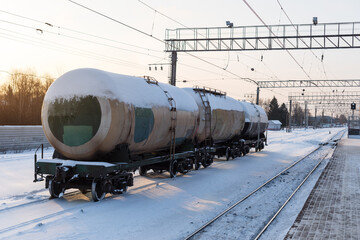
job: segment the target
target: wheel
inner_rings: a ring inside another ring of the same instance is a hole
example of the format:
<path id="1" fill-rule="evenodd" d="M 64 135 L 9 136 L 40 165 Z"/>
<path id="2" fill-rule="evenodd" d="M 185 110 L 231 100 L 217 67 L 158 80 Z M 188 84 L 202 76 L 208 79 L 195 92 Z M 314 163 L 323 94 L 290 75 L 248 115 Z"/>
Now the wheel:
<path id="1" fill-rule="evenodd" d="M 140 166 L 139 169 L 139 174 L 142 176 L 146 176 L 147 172 L 147 170 L 144 166 Z"/>
<path id="2" fill-rule="evenodd" d="M 193 157 L 193 161 L 194 169 L 197 170 L 200 168 L 200 156 L 196 154 L 194 158 Z"/>
<path id="3" fill-rule="evenodd" d="M 201 164 L 202 164 L 204 168 L 206 168 L 212 164 L 213 160 L 213 155 L 209 154 L 204 154 L 201 160 Z"/>
<path id="4" fill-rule="evenodd" d="M 103 187 L 102 180 L 100 179 L 94 179 L 92 183 L 91 190 L 92 198 L 94 202 L 96 202 L 102 200 L 105 196 L 106 194 L 104 190 L 103 191 Z"/>
<path id="5" fill-rule="evenodd" d="M 53 180 L 55 179 L 50 179 L 49 182 L 49 191 L 52 199 L 53 198 L 57 198 L 62 197 L 65 190 L 65 186 L 62 184 L 55 181 Z"/>
<path id="6" fill-rule="evenodd" d="M 172 160 L 174 161 L 170 161 L 170 165 L 169 169 L 170 177 L 172 178 L 176 177 L 176 176 L 178 172 L 178 165 L 177 160 Z"/>
<path id="7" fill-rule="evenodd" d="M 231 155 L 231 151 L 230 147 L 227 147 L 226 152 L 226 161 L 228 161 L 229 160 Z"/>
<path id="8" fill-rule="evenodd" d="M 200 163 L 197 157 L 195 157 L 194 160 L 194 169 L 197 170 L 200 168 Z"/>

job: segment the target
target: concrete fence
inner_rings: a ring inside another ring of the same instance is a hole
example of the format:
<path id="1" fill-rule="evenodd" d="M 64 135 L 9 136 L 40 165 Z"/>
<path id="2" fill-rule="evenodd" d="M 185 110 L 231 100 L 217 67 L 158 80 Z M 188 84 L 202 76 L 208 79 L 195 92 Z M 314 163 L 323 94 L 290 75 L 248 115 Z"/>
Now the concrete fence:
<path id="1" fill-rule="evenodd" d="M 0 153 L 8 152 L 10 151 L 15 152 L 19 152 L 24 150 L 33 149 L 37 148 L 40 144 L 44 144 L 44 147 L 49 147 L 51 146 L 47 140 L 44 134 L 42 126 L 0 126 Z"/>

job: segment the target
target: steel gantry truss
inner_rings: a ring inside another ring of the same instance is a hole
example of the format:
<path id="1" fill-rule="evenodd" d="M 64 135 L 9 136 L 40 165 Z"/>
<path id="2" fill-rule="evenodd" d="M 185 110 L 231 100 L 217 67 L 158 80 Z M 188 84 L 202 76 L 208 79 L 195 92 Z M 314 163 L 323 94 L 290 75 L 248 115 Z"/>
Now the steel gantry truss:
<path id="1" fill-rule="evenodd" d="M 220 51 L 278 50 L 309 49 L 330 49 L 353 48 L 360 48 L 360 22 L 344 22 L 342 23 L 333 23 L 282 25 L 248 26 L 238 26 L 203 28 L 188 28 L 166 29 L 165 38 L 165 52 L 171 52 L 171 65 L 170 84 L 176 85 L 176 72 L 177 52 Z M 360 87 L 360 80 L 289 80 L 287 81 L 254 81 L 257 85 L 257 93 L 256 102 L 258 105 L 260 88 L 278 88 L 301 87 Z"/>
<path id="2" fill-rule="evenodd" d="M 294 101 L 300 101 L 305 102 L 305 101 L 309 104 L 324 104 L 328 103 L 334 105 L 334 104 L 358 102 L 360 101 L 360 92 L 356 92 L 336 91 L 337 92 L 321 93 L 312 92 L 308 93 L 291 93 L 288 95 L 288 99 Z M 350 107 L 350 104 L 347 106 Z"/>
<path id="3" fill-rule="evenodd" d="M 289 125 L 291 130 L 291 122 L 292 120 L 291 116 L 292 106 L 293 102 L 303 102 L 305 105 L 305 125 L 308 126 L 308 105 L 313 105 L 315 109 L 315 119 L 317 110 L 325 110 L 329 111 L 333 113 L 337 112 L 338 113 L 351 113 L 350 109 L 351 103 L 357 103 L 360 107 L 360 92 L 348 91 L 344 91 L 346 90 L 340 91 L 334 90 L 331 92 L 326 93 L 322 92 L 309 92 L 293 93 L 289 93 L 288 98 L 290 107 L 289 116 Z"/>
<path id="4" fill-rule="evenodd" d="M 277 50 L 310 49 L 353 48 L 360 48 L 360 22 L 343 22 L 341 23 L 323 23 L 315 25 L 314 24 L 280 25 L 254 26 L 223 27 L 201 28 L 189 28 L 167 29 L 165 39 L 166 44 L 165 51 L 170 52 L 174 51 L 179 52 L 204 51 L 222 51 Z"/>
<path id="5" fill-rule="evenodd" d="M 262 81 L 258 81 L 258 86 L 261 88 L 288 88 L 309 87 L 360 87 L 360 79 L 349 79 L 345 80 L 280 80 Z"/>

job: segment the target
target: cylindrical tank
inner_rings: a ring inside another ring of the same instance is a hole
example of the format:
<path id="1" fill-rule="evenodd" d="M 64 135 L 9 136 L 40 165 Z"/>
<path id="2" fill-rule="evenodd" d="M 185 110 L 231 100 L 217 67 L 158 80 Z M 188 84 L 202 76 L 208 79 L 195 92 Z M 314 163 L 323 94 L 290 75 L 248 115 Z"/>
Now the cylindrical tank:
<path id="1" fill-rule="evenodd" d="M 240 102 L 219 92 L 212 91 L 211 89 L 199 88 L 184 88 L 195 100 L 198 106 L 199 110 L 199 124 L 197 129 L 195 133 L 198 142 L 202 142 L 208 137 L 210 133 L 205 131 L 205 113 L 206 115 L 205 107 L 203 101 L 206 100 L 208 101 L 211 109 L 211 136 L 214 142 L 219 142 L 231 139 L 236 136 L 240 136 L 240 135 L 245 123 L 244 121 L 245 117 L 243 108 Z M 202 100 L 201 94 L 204 94 L 205 98 L 204 96 Z"/>
<path id="2" fill-rule="evenodd" d="M 171 131 L 172 123 L 176 128 L 176 144 L 180 144 L 187 139 L 191 138 L 196 128 L 198 116 L 198 108 L 193 98 L 183 89 L 160 83 L 156 81 L 138 77 L 134 77 L 111 73 L 95 69 L 78 69 L 69 72 L 58 78 L 50 87 L 45 96 L 42 109 L 42 123 L 45 134 L 50 142 L 58 152 L 69 159 L 82 160 L 97 160 L 96 158 L 111 151 L 119 144 L 127 144 L 131 153 L 146 153 L 169 147 L 171 139 Z"/>
<path id="3" fill-rule="evenodd" d="M 243 107 L 245 115 L 245 125 L 241 134 L 242 138 L 247 139 L 253 139 L 257 138 L 258 134 L 258 129 L 260 132 L 260 134 L 264 134 L 266 130 L 268 122 L 267 114 L 265 113 L 264 109 L 259 106 L 255 104 L 243 101 L 239 102 Z"/>

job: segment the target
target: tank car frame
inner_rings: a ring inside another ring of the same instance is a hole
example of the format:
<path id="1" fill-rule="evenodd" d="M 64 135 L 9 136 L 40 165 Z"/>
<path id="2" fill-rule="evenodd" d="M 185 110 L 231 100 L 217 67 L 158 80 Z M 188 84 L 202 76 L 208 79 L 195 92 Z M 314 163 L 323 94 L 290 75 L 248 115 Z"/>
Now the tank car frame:
<path id="1" fill-rule="evenodd" d="M 140 175 L 144 176 L 150 168 L 156 171 L 168 171 L 171 178 L 175 177 L 179 172 L 185 174 L 193 168 L 197 169 L 201 166 L 206 167 L 212 164 L 215 148 L 208 147 L 206 148 L 194 149 L 190 151 L 184 151 L 178 152 L 172 155 L 160 152 L 152 155 L 140 155 L 136 156 L 124 155 L 124 150 L 118 152 L 117 156 L 121 156 L 121 162 L 115 162 L 113 157 L 110 162 L 91 162 L 67 160 L 57 158 L 51 159 L 35 159 L 35 177 L 34 182 L 44 180 L 45 178 L 45 188 L 48 188 L 52 199 L 62 197 L 63 193 L 68 189 L 73 188 L 79 189 L 82 193 L 91 192 L 92 200 L 97 201 L 102 200 L 107 193 L 116 194 L 121 194 L 127 191 L 128 186 L 133 186 L 133 174 L 138 168 Z M 55 156 L 58 156 L 55 151 Z"/>

